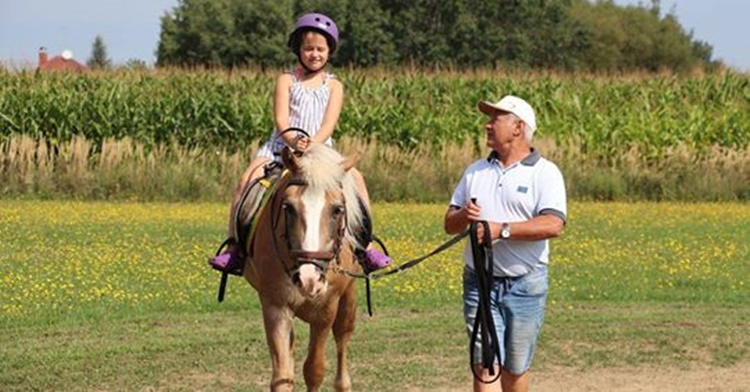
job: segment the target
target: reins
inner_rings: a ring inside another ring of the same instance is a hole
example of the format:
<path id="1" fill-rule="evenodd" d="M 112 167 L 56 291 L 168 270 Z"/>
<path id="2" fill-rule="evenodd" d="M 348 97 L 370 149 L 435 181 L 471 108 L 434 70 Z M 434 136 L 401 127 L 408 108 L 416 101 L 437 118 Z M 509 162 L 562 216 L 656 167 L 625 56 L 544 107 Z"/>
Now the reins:
<path id="1" fill-rule="evenodd" d="M 365 279 L 366 283 L 366 297 L 368 310 L 368 314 L 372 317 L 372 306 L 370 281 L 374 280 L 405 271 L 417 265 L 427 259 L 448 249 L 467 236 L 469 230 L 468 228 L 450 239 L 427 254 L 417 258 L 408 261 L 397 267 L 381 273 L 371 273 L 361 274 L 352 272 L 337 266 L 334 267 L 334 271 L 341 273 L 353 278 L 361 279 Z M 373 236 L 373 240 L 379 243 L 385 251 L 385 246 L 378 238 Z"/>
<path id="2" fill-rule="evenodd" d="M 336 270 L 353 278 L 371 280 L 375 280 L 401 272 L 403 272 L 417 265 L 423 261 L 446 250 L 454 245 L 468 235 L 469 231 L 468 228 L 453 237 L 427 254 L 417 258 L 405 262 L 397 267 L 381 273 L 372 273 L 362 274 L 356 273 L 340 268 Z"/>
<path id="3" fill-rule="evenodd" d="M 478 380 L 484 383 L 489 384 L 499 380 L 500 372 L 495 376 L 494 359 L 497 358 L 498 363 L 502 363 L 500 349 L 490 305 L 490 287 L 493 276 L 493 259 L 491 239 L 488 221 L 472 222 L 469 230 L 473 260 L 477 276 L 479 301 L 469 344 L 469 363 L 473 376 Z M 483 369 L 487 369 L 492 377 L 489 381 L 482 379 L 473 365 L 473 350 L 477 340 L 481 340 L 481 356 Z M 484 240 L 480 245 L 477 229 L 480 224 L 484 227 Z"/>

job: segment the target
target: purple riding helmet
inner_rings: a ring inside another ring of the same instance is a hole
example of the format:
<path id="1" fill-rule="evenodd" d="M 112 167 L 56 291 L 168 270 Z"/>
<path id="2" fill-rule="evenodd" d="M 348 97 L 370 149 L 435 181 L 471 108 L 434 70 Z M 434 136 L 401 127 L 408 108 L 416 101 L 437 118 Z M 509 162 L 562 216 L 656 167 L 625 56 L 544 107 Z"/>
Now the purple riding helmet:
<path id="1" fill-rule="evenodd" d="M 325 36 L 331 53 L 335 52 L 339 39 L 339 31 L 335 22 L 329 17 L 323 14 L 317 13 L 308 13 L 299 18 L 295 24 L 295 27 L 289 37 L 288 44 L 289 48 L 299 57 L 299 52 L 302 34 L 308 31 L 317 31 Z"/>

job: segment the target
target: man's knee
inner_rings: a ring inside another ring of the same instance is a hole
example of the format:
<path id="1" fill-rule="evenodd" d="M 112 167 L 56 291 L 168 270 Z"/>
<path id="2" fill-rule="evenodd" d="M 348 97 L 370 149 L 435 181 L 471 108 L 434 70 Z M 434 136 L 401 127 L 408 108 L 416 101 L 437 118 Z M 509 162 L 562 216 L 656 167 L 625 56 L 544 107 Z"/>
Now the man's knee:
<path id="1" fill-rule="evenodd" d="M 524 371 L 523 373 L 517 374 L 512 373 L 505 369 L 503 369 L 501 379 L 501 383 L 504 391 L 528 391 L 528 372 Z"/>

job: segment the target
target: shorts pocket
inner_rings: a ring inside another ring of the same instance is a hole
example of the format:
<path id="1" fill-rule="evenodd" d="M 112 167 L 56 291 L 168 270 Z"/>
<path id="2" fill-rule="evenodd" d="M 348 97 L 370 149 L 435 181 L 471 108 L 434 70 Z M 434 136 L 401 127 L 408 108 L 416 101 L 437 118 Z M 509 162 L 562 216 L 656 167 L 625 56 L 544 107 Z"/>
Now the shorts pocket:
<path id="1" fill-rule="evenodd" d="M 538 269 L 526 275 L 516 282 L 512 291 L 517 295 L 526 296 L 539 296 L 546 295 L 548 288 L 548 280 L 547 267 Z"/>

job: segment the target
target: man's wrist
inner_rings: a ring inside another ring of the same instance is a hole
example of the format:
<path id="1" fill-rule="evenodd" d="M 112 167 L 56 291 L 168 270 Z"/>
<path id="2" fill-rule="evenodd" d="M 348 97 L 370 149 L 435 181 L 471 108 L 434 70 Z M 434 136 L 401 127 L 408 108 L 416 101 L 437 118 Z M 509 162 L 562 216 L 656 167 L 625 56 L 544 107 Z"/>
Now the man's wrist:
<path id="1" fill-rule="evenodd" d="M 506 222 L 500 224 L 500 234 L 499 238 L 502 239 L 506 239 L 504 240 L 510 239 L 511 235 L 510 223 Z"/>

